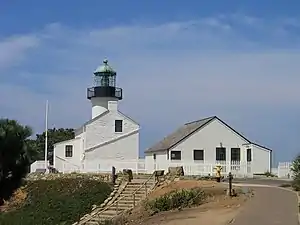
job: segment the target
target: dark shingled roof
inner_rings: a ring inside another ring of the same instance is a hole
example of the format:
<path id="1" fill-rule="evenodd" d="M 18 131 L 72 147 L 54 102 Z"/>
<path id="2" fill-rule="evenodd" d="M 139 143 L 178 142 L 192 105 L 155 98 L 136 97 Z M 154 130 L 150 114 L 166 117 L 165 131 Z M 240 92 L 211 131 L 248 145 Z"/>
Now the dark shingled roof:
<path id="1" fill-rule="evenodd" d="M 207 125 L 211 122 L 216 119 L 218 120 L 238 135 L 245 140 L 246 143 L 250 144 L 254 144 L 270 151 L 272 151 L 272 150 L 268 148 L 252 142 L 242 135 L 216 116 L 211 116 L 213 117 L 210 117 L 199 120 L 184 124 L 184 125 L 171 134 L 167 136 L 161 141 L 157 143 L 153 146 L 145 151 L 145 153 L 150 153 L 160 151 L 167 150 L 173 147 L 195 132 L 201 129 Z"/>
<path id="2" fill-rule="evenodd" d="M 163 150 L 167 150 L 169 149 L 194 132 L 207 124 L 217 117 L 214 117 L 216 116 L 210 117 L 199 120 L 185 124 L 174 132 L 166 137 L 164 139 L 145 151 L 147 153 L 151 152 L 155 152 Z"/>

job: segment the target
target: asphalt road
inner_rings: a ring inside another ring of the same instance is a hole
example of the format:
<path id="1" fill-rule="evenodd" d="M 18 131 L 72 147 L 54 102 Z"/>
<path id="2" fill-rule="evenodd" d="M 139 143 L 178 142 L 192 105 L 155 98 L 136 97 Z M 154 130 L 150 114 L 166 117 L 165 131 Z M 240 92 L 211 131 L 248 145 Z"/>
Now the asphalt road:
<path id="1" fill-rule="evenodd" d="M 257 179 L 239 179 L 235 178 L 237 179 L 233 179 L 233 183 L 240 184 L 238 183 L 251 184 L 268 185 L 272 186 L 276 186 L 278 187 L 283 184 L 291 183 L 291 181 L 290 180 L 278 179 L 265 179 L 261 178 Z M 227 182 L 229 181 L 224 181 Z"/>
<path id="2" fill-rule="evenodd" d="M 297 206 L 298 204 L 297 196 L 294 192 L 275 187 L 251 187 L 254 191 L 254 198 L 249 201 L 238 215 L 231 224 L 234 225 L 299 225 L 298 214 L 299 210 Z"/>
<path id="3" fill-rule="evenodd" d="M 249 185 L 254 192 L 254 196 L 245 206 L 235 219 L 230 223 L 233 225 L 299 225 L 298 212 L 299 214 L 297 195 L 292 191 L 282 188 L 277 188 L 283 184 L 292 182 L 288 180 L 272 179 L 234 179 L 233 184 L 241 185 L 245 186 Z M 268 187 L 256 186 L 254 185 L 268 185 Z"/>

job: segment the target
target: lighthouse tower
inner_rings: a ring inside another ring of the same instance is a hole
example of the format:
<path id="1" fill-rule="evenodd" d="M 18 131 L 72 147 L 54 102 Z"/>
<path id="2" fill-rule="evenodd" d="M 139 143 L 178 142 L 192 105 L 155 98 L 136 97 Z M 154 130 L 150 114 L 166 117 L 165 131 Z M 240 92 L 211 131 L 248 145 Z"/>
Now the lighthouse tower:
<path id="1" fill-rule="evenodd" d="M 117 107 L 118 101 L 122 99 L 122 89 L 117 87 L 116 86 L 116 72 L 108 64 L 108 60 L 105 59 L 103 62 L 103 65 L 99 66 L 94 72 L 94 86 L 87 89 L 87 98 L 91 101 L 92 105 L 92 119 L 100 115 L 106 111 L 110 109 L 110 104 L 115 110 Z"/>

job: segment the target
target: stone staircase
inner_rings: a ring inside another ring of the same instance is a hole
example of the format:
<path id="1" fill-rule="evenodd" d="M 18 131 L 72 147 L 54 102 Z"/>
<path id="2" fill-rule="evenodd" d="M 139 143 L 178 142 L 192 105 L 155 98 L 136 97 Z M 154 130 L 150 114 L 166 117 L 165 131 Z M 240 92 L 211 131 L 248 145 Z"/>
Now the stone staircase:
<path id="1" fill-rule="evenodd" d="M 135 206 L 149 194 L 155 185 L 154 177 L 148 175 L 148 177 L 146 180 L 145 178 L 133 179 L 132 182 L 127 183 L 120 192 L 118 196 L 111 202 L 110 202 L 103 208 L 96 213 L 95 214 L 91 213 L 91 216 L 80 221 L 76 224 L 85 225 L 98 225 L 107 220 L 111 220 L 116 216 L 127 210 L 131 209 Z"/>

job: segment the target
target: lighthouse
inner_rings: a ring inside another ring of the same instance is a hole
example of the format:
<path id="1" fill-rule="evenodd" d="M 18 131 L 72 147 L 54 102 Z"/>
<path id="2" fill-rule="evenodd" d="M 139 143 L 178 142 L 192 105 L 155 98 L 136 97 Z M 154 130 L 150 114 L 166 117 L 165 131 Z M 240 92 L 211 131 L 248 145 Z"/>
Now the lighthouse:
<path id="1" fill-rule="evenodd" d="M 103 64 L 98 67 L 94 72 L 94 86 L 87 89 L 87 98 L 91 101 L 92 107 L 92 119 L 102 114 L 108 110 L 112 108 L 117 109 L 118 101 L 122 99 L 122 89 L 117 87 L 116 86 L 116 76 L 117 74 L 109 64 L 107 59 L 103 60 Z"/>

